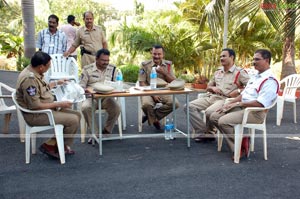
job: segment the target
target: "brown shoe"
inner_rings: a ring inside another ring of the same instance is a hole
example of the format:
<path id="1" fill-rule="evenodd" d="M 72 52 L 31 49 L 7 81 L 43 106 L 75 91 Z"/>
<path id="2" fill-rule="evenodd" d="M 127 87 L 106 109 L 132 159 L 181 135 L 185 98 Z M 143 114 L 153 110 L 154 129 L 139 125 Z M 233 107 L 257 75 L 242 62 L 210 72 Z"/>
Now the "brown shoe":
<path id="1" fill-rule="evenodd" d="M 59 159 L 59 154 L 57 152 L 57 146 L 55 145 L 56 146 L 49 145 L 45 143 L 43 143 L 39 148 L 40 151 L 45 154 L 52 158 Z"/>

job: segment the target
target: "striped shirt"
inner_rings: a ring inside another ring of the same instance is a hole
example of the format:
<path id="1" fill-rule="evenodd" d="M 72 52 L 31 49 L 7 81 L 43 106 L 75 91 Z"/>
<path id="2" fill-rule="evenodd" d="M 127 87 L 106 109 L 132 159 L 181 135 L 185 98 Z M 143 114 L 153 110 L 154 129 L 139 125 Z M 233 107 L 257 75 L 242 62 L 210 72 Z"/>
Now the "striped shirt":
<path id="1" fill-rule="evenodd" d="M 52 34 L 50 33 L 48 28 L 41 30 L 38 34 L 37 42 L 36 44 L 36 48 L 41 49 L 41 51 L 42 51 L 51 55 L 52 54 L 63 54 L 67 49 L 67 40 L 66 36 L 64 32 L 60 30 L 57 30 L 56 33 Z"/>

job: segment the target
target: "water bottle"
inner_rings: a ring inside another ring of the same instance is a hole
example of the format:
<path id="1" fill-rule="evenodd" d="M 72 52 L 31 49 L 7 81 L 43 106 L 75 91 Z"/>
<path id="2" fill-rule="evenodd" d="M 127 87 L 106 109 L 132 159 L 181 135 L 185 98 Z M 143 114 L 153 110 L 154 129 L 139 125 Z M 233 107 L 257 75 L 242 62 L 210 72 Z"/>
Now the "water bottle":
<path id="1" fill-rule="evenodd" d="M 173 135 L 175 128 L 173 121 L 173 118 L 172 118 L 169 125 L 170 125 L 170 128 L 169 139 L 173 140 L 174 139 L 174 135 Z"/>
<path id="2" fill-rule="evenodd" d="M 117 88 L 118 91 L 122 91 L 123 89 L 123 76 L 121 71 L 120 68 L 117 72 L 116 78 L 117 84 L 116 88 Z"/>
<path id="3" fill-rule="evenodd" d="M 164 134 L 165 140 L 170 140 L 171 139 L 170 135 L 171 135 L 172 128 L 172 124 L 171 124 L 169 119 L 167 117 L 164 131 Z"/>
<path id="4" fill-rule="evenodd" d="M 151 73 L 150 76 L 150 88 L 152 89 L 156 89 L 157 87 L 157 76 L 156 67 L 152 67 Z"/>

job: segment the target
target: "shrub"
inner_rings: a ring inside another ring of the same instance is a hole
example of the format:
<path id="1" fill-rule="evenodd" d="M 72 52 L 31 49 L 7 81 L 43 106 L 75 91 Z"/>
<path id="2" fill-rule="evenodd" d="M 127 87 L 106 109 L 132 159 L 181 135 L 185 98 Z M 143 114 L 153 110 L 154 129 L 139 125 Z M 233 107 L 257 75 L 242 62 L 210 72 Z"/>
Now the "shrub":
<path id="1" fill-rule="evenodd" d="M 123 81 L 126 82 L 130 82 L 134 83 L 138 80 L 139 70 L 139 66 L 135 65 L 122 65 L 124 66 L 120 66 L 121 72 L 122 70 L 123 77 Z"/>
<path id="2" fill-rule="evenodd" d="M 185 80 L 186 83 L 193 83 L 195 78 L 193 74 L 181 74 L 177 77 L 184 80 Z"/>

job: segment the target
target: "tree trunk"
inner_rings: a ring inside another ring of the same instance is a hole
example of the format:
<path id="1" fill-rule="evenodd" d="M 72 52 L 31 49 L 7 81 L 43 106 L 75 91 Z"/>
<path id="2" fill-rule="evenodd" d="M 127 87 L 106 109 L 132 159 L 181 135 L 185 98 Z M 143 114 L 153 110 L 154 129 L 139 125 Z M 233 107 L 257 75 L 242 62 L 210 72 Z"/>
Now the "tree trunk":
<path id="1" fill-rule="evenodd" d="M 295 64 L 295 28 L 296 10 L 292 8 L 288 9 L 286 9 L 285 28 L 284 26 L 285 36 L 283 48 L 283 57 L 281 75 L 281 79 L 291 74 L 295 74 L 296 73 Z M 296 4 L 296 0 L 286 0 L 285 4 L 290 5 L 294 5 Z"/>
<path id="2" fill-rule="evenodd" d="M 223 48 L 227 48 L 227 44 L 228 30 L 228 24 L 229 8 L 229 0 L 225 0 L 225 4 L 224 17 L 224 26 L 223 41 Z"/>
<path id="3" fill-rule="evenodd" d="M 24 46 L 24 53 L 25 57 L 30 58 L 32 57 L 36 50 L 35 43 L 35 35 L 34 8 L 34 1 L 32 0 L 22 0 L 21 2 L 22 12 L 23 26 Z"/>

